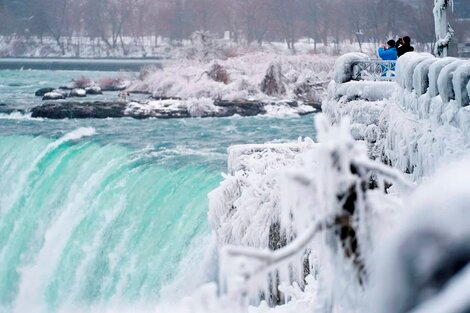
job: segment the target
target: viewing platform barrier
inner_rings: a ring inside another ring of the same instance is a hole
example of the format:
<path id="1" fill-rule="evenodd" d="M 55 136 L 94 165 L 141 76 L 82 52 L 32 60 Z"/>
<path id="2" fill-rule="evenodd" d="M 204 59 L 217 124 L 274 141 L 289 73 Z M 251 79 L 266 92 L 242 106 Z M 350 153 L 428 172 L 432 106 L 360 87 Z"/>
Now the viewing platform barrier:
<path id="1" fill-rule="evenodd" d="M 352 63 L 352 80 L 356 80 L 358 81 L 362 80 L 367 81 L 395 81 L 396 79 L 395 71 L 396 67 L 396 61 L 386 61 L 378 59 L 370 59 L 372 60 L 357 61 Z"/>

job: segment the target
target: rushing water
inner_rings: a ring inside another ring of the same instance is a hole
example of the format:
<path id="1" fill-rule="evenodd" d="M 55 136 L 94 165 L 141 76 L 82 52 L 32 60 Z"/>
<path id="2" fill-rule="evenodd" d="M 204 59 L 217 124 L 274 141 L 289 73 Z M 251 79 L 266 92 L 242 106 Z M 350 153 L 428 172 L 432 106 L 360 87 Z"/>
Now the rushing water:
<path id="1" fill-rule="evenodd" d="M 0 115 L 0 312 L 88 312 L 90 308 L 126 305 L 133 307 L 152 307 L 162 296 L 177 299 L 202 283 L 215 278 L 216 266 L 213 242 L 207 220 L 207 193 L 219 184 L 226 169 L 226 148 L 231 144 L 260 143 L 276 140 L 294 140 L 301 136 L 314 136 L 312 116 L 283 118 L 261 117 L 245 118 L 158 120 L 109 119 L 105 120 L 38 120 L 19 115 Z M 22 72 L 0 71 L 0 102 L 24 106 L 30 96 L 25 94 L 50 83 L 57 85 L 82 73 L 74 72 Z M 9 84 L 13 79 L 19 83 Z"/>

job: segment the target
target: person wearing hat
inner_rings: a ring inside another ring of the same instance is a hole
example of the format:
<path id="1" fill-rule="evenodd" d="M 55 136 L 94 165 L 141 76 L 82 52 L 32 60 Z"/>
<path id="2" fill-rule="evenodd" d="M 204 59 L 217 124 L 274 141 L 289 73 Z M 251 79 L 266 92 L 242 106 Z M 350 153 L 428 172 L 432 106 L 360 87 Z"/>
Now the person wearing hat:
<path id="1" fill-rule="evenodd" d="M 393 61 L 398 59 L 398 53 L 395 40 L 389 40 L 386 45 L 383 46 L 378 49 L 378 54 L 381 59 Z"/>
<path id="2" fill-rule="evenodd" d="M 411 46 L 411 38 L 408 36 L 404 36 L 403 38 L 399 38 L 396 44 L 397 51 L 398 53 L 398 57 L 400 57 L 406 53 L 415 51 L 413 46 Z"/>
<path id="3" fill-rule="evenodd" d="M 389 40 L 386 45 L 383 46 L 378 49 L 378 54 L 381 59 L 385 61 L 396 61 L 398 58 L 398 54 L 395 40 Z M 394 63 L 392 64 L 382 64 L 381 66 L 382 72 L 382 76 L 393 77 L 395 76 L 395 65 Z"/>

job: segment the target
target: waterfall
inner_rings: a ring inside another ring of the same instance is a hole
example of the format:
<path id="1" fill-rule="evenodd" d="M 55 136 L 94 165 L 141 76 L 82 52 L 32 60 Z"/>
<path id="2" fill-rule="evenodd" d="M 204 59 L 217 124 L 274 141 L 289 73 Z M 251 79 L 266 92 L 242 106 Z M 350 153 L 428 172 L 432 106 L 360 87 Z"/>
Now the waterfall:
<path id="1" fill-rule="evenodd" d="M 101 145 L 93 141 L 94 129 L 82 128 L 55 140 L 43 137 L 21 136 L 0 136 L 0 243 L 0 312 L 60 312 L 73 306 L 80 312 L 97 305 L 105 306 L 112 303 L 133 304 L 151 304 L 157 302 L 163 287 L 185 280 L 180 275 L 192 275 L 192 281 L 185 284 L 187 288 L 211 275 L 211 266 L 201 267 L 209 246 L 210 231 L 207 222 L 207 193 L 220 183 L 220 174 L 206 165 L 189 163 L 171 167 L 125 146 L 115 145 Z"/>

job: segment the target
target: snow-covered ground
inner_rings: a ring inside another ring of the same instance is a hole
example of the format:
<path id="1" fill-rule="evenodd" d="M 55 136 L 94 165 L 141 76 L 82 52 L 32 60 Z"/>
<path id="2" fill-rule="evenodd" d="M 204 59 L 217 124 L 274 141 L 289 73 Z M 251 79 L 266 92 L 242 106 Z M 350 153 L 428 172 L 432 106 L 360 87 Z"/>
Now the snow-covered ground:
<path id="1" fill-rule="evenodd" d="M 199 51 L 194 39 L 174 42 L 166 38 L 150 36 L 138 37 L 138 38 L 123 36 L 123 45 L 120 41 L 113 47 L 107 45 L 102 39 L 83 36 L 61 37 L 60 42 L 64 49 L 64 55 L 55 38 L 47 36 L 40 38 L 33 36 L 21 36 L 13 35 L 7 36 L 1 35 L 0 40 L 0 57 L 86 57 L 90 58 L 123 57 L 141 58 L 146 57 L 159 57 L 177 59 L 197 56 Z M 218 48 L 220 54 L 227 57 L 256 52 L 265 52 L 286 55 L 294 53 L 304 54 L 309 53 L 335 55 L 361 50 L 357 43 L 341 43 L 338 47 L 332 44 L 325 46 L 321 43 L 317 43 L 316 50 L 313 41 L 309 39 L 300 39 L 295 46 L 295 51 L 289 50 L 284 42 L 266 42 L 261 46 L 255 43 L 249 45 L 218 38 L 214 34 L 208 33 L 214 42 L 213 47 Z M 377 44 L 371 43 L 363 43 L 362 50 L 372 56 L 376 53 Z M 113 42 L 110 38 L 107 42 Z"/>

